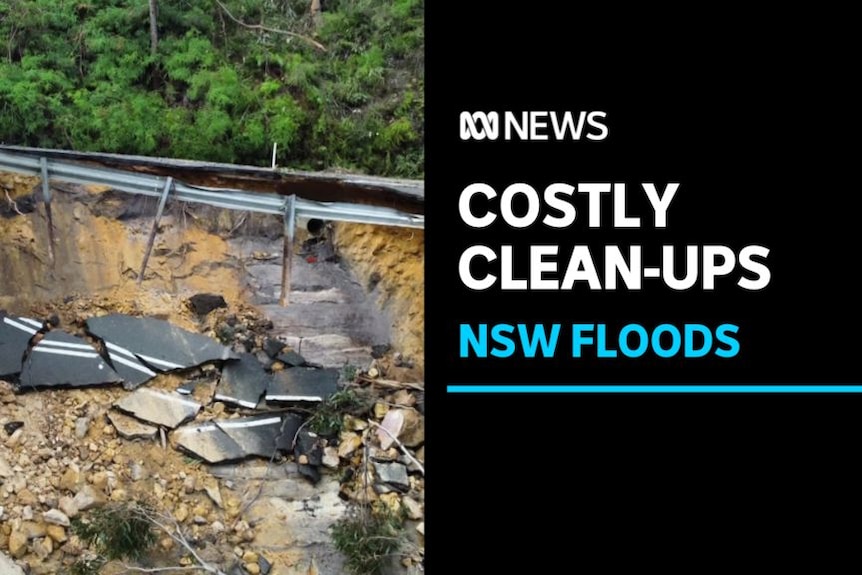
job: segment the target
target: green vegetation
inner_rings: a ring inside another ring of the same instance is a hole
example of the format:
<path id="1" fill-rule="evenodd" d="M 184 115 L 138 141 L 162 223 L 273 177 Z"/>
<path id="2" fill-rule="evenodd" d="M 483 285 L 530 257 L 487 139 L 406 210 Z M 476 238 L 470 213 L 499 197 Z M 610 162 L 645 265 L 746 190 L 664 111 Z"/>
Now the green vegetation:
<path id="1" fill-rule="evenodd" d="M 336 548 L 344 554 L 347 568 L 356 575 L 375 575 L 380 573 L 387 559 L 397 553 L 404 543 L 404 535 L 403 531 L 404 519 L 403 515 L 392 513 L 383 507 L 364 507 L 336 522 L 332 528 L 332 539 Z"/>
<path id="2" fill-rule="evenodd" d="M 338 168 L 390 176 L 421 177 L 424 171 L 423 20 L 424 0 L 326 0 L 321 13 L 312 16 L 309 0 L 157 0 L 158 44 L 152 55 L 147 2 L 124 0 L 0 0 L 0 104 L 0 141 L 9 144 L 163 156 L 270 166 L 273 142 L 277 143 L 279 166 L 315 170 Z"/>
<path id="3" fill-rule="evenodd" d="M 316 408 L 308 423 L 309 430 L 321 436 L 333 436 L 338 434 L 342 429 L 344 416 L 348 414 L 355 415 L 367 411 L 372 403 L 366 398 L 362 398 L 350 389 L 341 389 Z"/>
<path id="4" fill-rule="evenodd" d="M 113 504 L 95 509 L 82 518 L 76 517 L 72 523 L 72 530 L 97 556 L 86 557 L 78 561 L 72 568 L 72 573 L 79 575 L 97 573 L 108 560 L 137 560 L 156 543 L 157 535 L 148 516 L 152 513 L 152 509 L 145 504 L 134 503 L 130 504 Z"/>

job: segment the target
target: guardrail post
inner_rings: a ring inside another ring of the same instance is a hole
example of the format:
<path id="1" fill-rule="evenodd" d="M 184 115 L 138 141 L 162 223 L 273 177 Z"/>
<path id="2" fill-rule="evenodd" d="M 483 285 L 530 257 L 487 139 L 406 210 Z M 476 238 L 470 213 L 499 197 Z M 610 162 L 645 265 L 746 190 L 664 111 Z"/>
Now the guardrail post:
<path id="1" fill-rule="evenodd" d="M 51 206 L 52 195 L 49 180 L 47 162 L 47 158 L 43 156 L 40 159 L 40 163 L 42 183 L 42 191 L 46 214 L 46 218 L 48 229 L 48 240 L 49 244 L 48 249 L 50 262 L 53 264 L 55 260 L 54 241 L 54 233 Z"/>
<path id="2" fill-rule="evenodd" d="M 168 196 L 173 185 L 173 177 L 167 177 L 160 199 L 152 228 L 149 236 L 147 245 L 142 264 L 140 273 L 137 279 L 137 284 L 141 285 L 152 249 L 153 249 L 155 238 L 158 230 L 158 226 L 164 210 Z"/>
<path id="3" fill-rule="evenodd" d="M 283 260 L 280 306 L 287 306 L 289 302 L 289 295 L 291 283 L 291 271 L 294 247 L 294 241 L 296 221 L 296 194 L 287 197 L 285 204 L 284 225 Z"/>

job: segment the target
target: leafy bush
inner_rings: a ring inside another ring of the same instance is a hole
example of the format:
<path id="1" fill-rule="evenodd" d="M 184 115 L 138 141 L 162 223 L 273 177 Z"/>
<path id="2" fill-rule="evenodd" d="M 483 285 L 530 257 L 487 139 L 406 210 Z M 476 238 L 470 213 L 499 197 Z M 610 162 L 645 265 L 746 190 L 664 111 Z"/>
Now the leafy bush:
<path id="1" fill-rule="evenodd" d="M 153 511 L 146 504 L 130 503 L 128 504 L 113 504 L 97 508 L 82 518 L 75 518 L 72 523 L 72 531 L 98 555 L 108 560 L 123 559 L 137 560 L 156 543 L 157 535 L 147 515 Z"/>
<path id="2" fill-rule="evenodd" d="M 403 516 L 391 513 L 382 508 L 363 507 L 336 522 L 332 528 L 332 539 L 336 548 L 345 555 L 347 568 L 356 575 L 379 575 L 387 559 L 399 551 L 403 543 Z"/>
<path id="3" fill-rule="evenodd" d="M 15 144 L 269 165 L 273 141 L 278 143 L 278 165 L 316 170 L 334 167 L 392 176 L 421 177 L 424 172 L 424 54 L 424 0 L 330 0 L 315 23 L 309 16 L 309 2 L 223 1 L 233 16 L 246 22 L 302 35 L 326 46 L 326 52 L 287 34 L 244 28 L 231 20 L 213 0 L 159 1 L 159 44 L 156 56 L 150 54 L 147 4 L 130 0 L 14 0 L 0 0 L 0 35 L 6 40 L 0 54 L 0 141 Z"/>
<path id="4" fill-rule="evenodd" d="M 337 392 L 317 407 L 308 424 L 309 430 L 322 436 L 332 436 L 338 434 L 342 428 L 344 416 L 350 414 L 354 415 L 368 410 L 371 403 L 348 388 Z"/>

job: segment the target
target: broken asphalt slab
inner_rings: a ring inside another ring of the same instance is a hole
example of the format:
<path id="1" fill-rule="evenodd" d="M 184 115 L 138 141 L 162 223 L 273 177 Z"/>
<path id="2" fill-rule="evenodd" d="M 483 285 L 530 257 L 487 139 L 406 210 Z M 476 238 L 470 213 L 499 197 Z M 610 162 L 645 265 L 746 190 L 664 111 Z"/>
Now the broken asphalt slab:
<path id="1" fill-rule="evenodd" d="M 276 402 L 292 402 L 296 401 L 315 402 L 323 402 L 336 392 L 339 375 L 339 370 L 332 368 L 322 369 L 295 367 L 279 371 L 274 374 L 266 393 L 266 400 Z"/>
<path id="2" fill-rule="evenodd" d="M 0 313 L 0 377 L 6 377 L 18 374 L 22 371 L 24 356 L 28 348 L 30 339 L 42 328 L 42 323 L 32 319 L 10 316 Z"/>
<path id="3" fill-rule="evenodd" d="M 136 317 L 120 314 L 112 314 L 87 320 L 87 331 L 104 341 L 113 362 L 121 358 L 153 370 L 162 372 L 188 368 L 212 361 L 222 361 L 236 358 L 230 349 L 220 344 L 214 339 L 182 329 L 165 321 L 152 318 Z"/>
<path id="4" fill-rule="evenodd" d="M 253 354 L 242 354 L 238 360 L 229 361 L 224 364 L 220 381 L 216 387 L 215 400 L 236 404 L 251 409 L 255 409 L 269 386 L 271 375 L 266 372 L 263 366 Z"/>
<path id="5" fill-rule="evenodd" d="M 201 408 L 200 404 L 175 393 L 166 393 L 146 388 L 141 388 L 115 402 L 114 407 L 139 419 L 173 429 L 182 423 L 193 418 Z"/>
<path id="6" fill-rule="evenodd" d="M 59 330 L 54 330 L 45 334 L 31 350 L 25 361 L 19 379 L 20 386 L 36 388 L 43 387 L 70 386 L 74 387 L 104 384 L 121 383 L 122 379 L 103 359 L 94 347 L 85 340 Z"/>
<path id="7" fill-rule="evenodd" d="M 130 416 L 121 413 L 117 411 L 108 411 L 107 416 L 119 435 L 124 438 L 129 440 L 140 439 L 147 439 L 151 440 L 155 438 L 158 431 L 157 427 L 144 423 Z"/>
<path id="8" fill-rule="evenodd" d="M 210 463 L 216 463 L 241 459 L 250 456 L 272 457 L 276 450 L 290 451 L 293 439 L 302 423 L 302 418 L 293 414 L 267 415 L 226 420 L 218 420 L 196 426 L 185 426 L 172 433 L 172 438 L 181 449 Z"/>

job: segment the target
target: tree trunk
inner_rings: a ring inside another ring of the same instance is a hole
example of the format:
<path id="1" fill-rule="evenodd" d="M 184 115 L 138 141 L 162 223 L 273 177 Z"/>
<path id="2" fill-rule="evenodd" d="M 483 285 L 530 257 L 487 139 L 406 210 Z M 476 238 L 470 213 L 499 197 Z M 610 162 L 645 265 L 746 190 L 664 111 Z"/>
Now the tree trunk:
<path id="1" fill-rule="evenodd" d="M 157 4 L 157 0 L 149 0 L 149 6 L 150 33 L 151 41 L 151 53 L 154 57 L 157 52 L 158 39 L 157 22 L 157 13 L 158 9 Z"/>
<path id="2" fill-rule="evenodd" d="M 317 24 L 319 19 L 319 15 L 321 10 L 321 0 L 311 0 L 310 9 L 310 14 L 314 23 Z"/>

